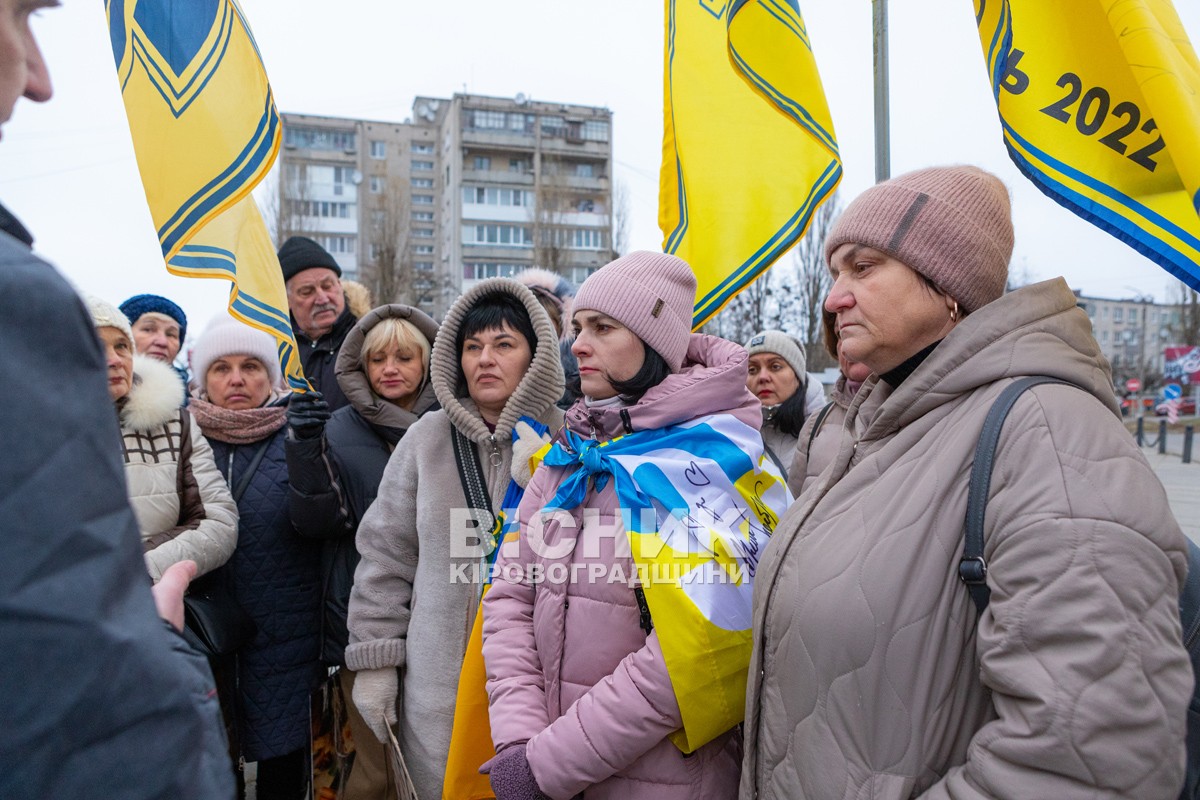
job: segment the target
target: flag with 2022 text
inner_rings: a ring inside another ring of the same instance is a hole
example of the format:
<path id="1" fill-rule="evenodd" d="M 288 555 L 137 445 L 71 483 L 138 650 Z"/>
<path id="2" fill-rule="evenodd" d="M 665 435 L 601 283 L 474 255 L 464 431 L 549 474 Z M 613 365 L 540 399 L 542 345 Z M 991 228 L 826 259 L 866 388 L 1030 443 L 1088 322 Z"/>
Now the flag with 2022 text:
<path id="1" fill-rule="evenodd" d="M 1021 171 L 1049 197 L 1127 243 L 1194 288 L 1200 288 L 1200 64 L 1170 0 L 974 0 L 979 33 L 1010 156 Z"/>
<path id="2" fill-rule="evenodd" d="M 833 193 L 843 173 L 832 122 L 798 0 L 666 0 L 664 147 L 660 181 L 659 224 L 664 236 L 664 251 L 685 259 L 696 274 L 698 286 L 693 322 L 698 328 L 759 276 L 802 237 L 817 207 Z"/>
<path id="3" fill-rule="evenodd" d="M 105 0 L 110 38 L 142 182 L 168 271 L 180 276 L 231 280 L 229 311 L 234 317 L 275 337 L 285 376 L 293 390 L 307 389 L 292 332 L 281 270 L 265 224 L 250 193 L 272 167 L 280 144 L 280 121 L 258 49 L 239 6 L 232 0 Z"/>

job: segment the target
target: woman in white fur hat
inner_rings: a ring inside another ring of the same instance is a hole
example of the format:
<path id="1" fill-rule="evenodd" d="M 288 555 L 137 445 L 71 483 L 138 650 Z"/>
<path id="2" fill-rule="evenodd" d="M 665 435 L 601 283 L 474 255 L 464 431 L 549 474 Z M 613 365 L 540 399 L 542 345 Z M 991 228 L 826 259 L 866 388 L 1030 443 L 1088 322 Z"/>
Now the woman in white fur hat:
<path id="1" fill-rule="evenodd" d="M 200 576 L 226 563 L 236 546 L 238 515 L 233 499 L 214 462 L 212 450 L 184 405 L 184 389 L 172 367 L 148 357 L 135 356 L 130 322 L 118 308 L 100 298 L 87 297 L 87 303 L 106 354 L 110 394 L 119 415 L 129 497 L 140 527 L 147 569 L 155 582 L 170 565 L 183 560 L 196 561 Z"/>

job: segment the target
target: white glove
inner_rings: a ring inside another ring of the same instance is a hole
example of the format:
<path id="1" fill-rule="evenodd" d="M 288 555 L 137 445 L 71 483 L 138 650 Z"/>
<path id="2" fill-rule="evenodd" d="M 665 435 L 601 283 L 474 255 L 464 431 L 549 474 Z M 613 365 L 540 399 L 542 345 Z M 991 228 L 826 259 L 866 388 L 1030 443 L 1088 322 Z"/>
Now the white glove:
<path id="1" fill-rule="evenodd" d="M 355 673 L 352 695 L 352 699 L 364 720 L 381 743 L 386 743 L 388 737 L 385 726 L 395 728 L 398 718 L 397 700 L 398 696 L 398 670 L 394 666 L 376 669 L 363 670 Z"/>
<path id="2" fill-rule="evenodd" d="M 514 481 L 523 488 L 527 486 L 532 476 L 532 472 L 530 468 L 530 459 L 546 444 L 550 442 L 550 436 L 548 432 L 539 436 L 529 424 L 524 422 L 517 422 L 514 429 L 518 437 L 514 442 L 510 470 L 511 475 Z"/>

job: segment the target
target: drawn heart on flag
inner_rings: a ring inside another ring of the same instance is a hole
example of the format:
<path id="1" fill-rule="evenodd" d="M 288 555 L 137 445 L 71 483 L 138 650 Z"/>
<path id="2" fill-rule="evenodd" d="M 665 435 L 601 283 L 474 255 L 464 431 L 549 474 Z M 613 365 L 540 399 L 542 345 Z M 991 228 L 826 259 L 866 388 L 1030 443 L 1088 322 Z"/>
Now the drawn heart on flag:
<path id="1" fill-rule="evenodd" d="M 689 466 L 684 473 L 685 478 L 694 486 L 710 485 L 711 481 L 700 468 L 695 461 L 691 461 Z"/>

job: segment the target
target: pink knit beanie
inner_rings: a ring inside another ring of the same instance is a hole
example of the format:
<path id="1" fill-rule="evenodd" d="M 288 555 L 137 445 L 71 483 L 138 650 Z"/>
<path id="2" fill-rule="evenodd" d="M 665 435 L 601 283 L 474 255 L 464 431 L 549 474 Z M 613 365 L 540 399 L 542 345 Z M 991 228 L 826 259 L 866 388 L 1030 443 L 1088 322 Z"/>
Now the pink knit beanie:
<path id="1" fill-rule="evenodd" d="M 835 249 L 846 242 L 865 245 L 889 254 L 932 281 L 970 313 L 1003 295 L 1014 241 L 1009 192 L 999 178 L 975 166 L 930 167 L 895 177 L 867 189 L 846 208 L 825 239 L 825 259 L 828 264 Z"/>
<path id="2" fill-rule="evenodd" d="M 696 289 L 695 277 L 687 262 L 672 255 L 643 251 L 635 251 L 613 261 L 588 277 L 579 289 L 574 302 L 575 312 L 584 309 L 598 311 L 616 320 L 628 328 L 663 358 L 673 372 L 679 372 L 688 348 Z"/>

